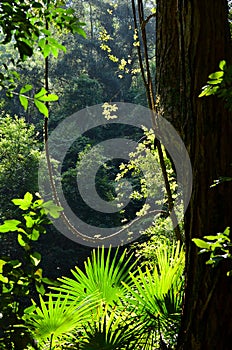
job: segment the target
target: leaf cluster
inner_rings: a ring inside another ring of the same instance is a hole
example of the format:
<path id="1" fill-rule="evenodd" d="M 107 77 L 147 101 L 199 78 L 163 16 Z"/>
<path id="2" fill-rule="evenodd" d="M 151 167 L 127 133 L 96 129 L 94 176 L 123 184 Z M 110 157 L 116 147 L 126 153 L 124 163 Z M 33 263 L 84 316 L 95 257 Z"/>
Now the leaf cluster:
<path id="1" fill-rule="evenodd" d="M 37 340 L 41 341 L 42 349 L 45 346 L 56 349 L 60 346 L 71 348 L 87 350 L 106 349 L 124 350 L 129 349 L 158 349 L 161 341 L 173 345 L 179 326 L 183 287 L 184 252 L 179 244 L 167 250 L 167 245 L 160 246 L 157 251 L 158 260 L 155 266 L 147 267 L 145 271 L 136 267 L 138 262 L 132 262 L 132 257 L 124 251 L 120 256 L 118 250 L 113 254 L 111 247 L 106 254 L 104 247 L 93 252 L 91 257 L 86 260 L 84 272 L 76 267 L 72 272 L 73 278 L 63 277 L 57 280 L 62 284 L 58 287 L 51 287 L 53 291 L 44 297 L 40 296 L 40 305 L 33 302 L 33 306 L 26 310 L 24 318 Z"/>
<path id="2" fill-rule="evenodd" d="M 0 261 L 0 281 L 1 299 L 0 304 L 2 315 L 0 322 L 3 331 L 0 338 L 5 340 L 11 342 L 12 337 L 24 328 L 22 321 L 23 311 L 23 304 L 34 288 L 40 294 L 45 294 L 45 289 L 44 284 L 52 284 L 52 281 L 47 278 L 43 277 L 43 272 L 39 265 L 41 261 L 41 254 L 33 249 L 33 243 L 39 239 L 40 235 L 46 233 L 46 225 L 50 223 L 47 217 L 48 214 L 55 218 L 57 218 L 61 209 L 50 202 L 45 202 L 40 198 L 33 200 L 32 194 L 27 192 L 22 199 L 12 199 L 13 203 L 25 212 L 22 214 L 23 220 L 5 220 L 0 227 L 0 239 L 11 232 L 17 233 L 17 241 L 22 250 L 20 258 L 12 260 L 9 256 L 2 257 Z"/>
<path id="3" fill-rule="evenodd" d="M 204 236 L 203 239 L 196 238 L 192 239 L 196 246 L 201 249 L 199 253 L 210 253 L 210 257 L 206 262 L 206 264 L 210 264 L 214 267 L 218 265 L 219 263 L 220 262 L 226 259 L 230 259 L 232 258 L 231 251 L 232 244 L 230 238 L 230 229 L 228 226 L 224 231 L 223 233 L 217 233 L 216 235 L 212 235 Z M 227 273 L 229 274 L 227 275 L 231 275 L 231 271 Z"/>
<path id="4" fill-rule="evenodd" d="M 205 85 L 202 89 L 202 91 L 199 96 L 200 97 L 215 95 L 221 98 L 226 102 L 226 106 L 231 110 L 232 102 L 232 66 L 227 66 L 226 61 L 224 61 L 226 60 L 220 61 L 219 66 L 220 70 L 210 74 L 208 78 L 207 85 Z"/>

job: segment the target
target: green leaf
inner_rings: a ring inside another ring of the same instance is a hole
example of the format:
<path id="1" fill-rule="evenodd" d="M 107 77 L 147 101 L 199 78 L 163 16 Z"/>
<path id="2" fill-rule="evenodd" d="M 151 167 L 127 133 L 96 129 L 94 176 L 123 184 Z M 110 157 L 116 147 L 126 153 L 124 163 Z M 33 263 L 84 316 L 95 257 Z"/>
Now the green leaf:
<path id="1" fill-rule="evenodd" d="M 20 94 L 23 94 L 27 92 L 32 90 L 32 85 L 28 84 L 25 85 L 25 86 L 20 89 Z"/>
<path id="2" fill-rule="evenodd" d="M 7 232 L 13 232 L 18 230 L 18 225 L 21 224 L 21 221 L 17 220 L 13 220 L 13 219 L 11 220 L 6 220 L 3 222 L 5 223 L 0 226 L 0 232 L 4 233 Z"/>
<path id="3" fill-rule="evenodd" d="M 39 230 L 38 230 L 34 228 L 32 231 L 31 236 L 30 234 L 30 239 L 34 241 L 37 241 L 40 235 L 40 234 Z"/>
<path id="4" fill-rule="evenodd" d="M 204 236 L 204 239 L 214 241 L 212 240 L 217 240 L 218 238 L 218 236 L 216 235 L 210 235 L 208 236 Z"/>
<path id="5" fill-rule="evenodd" d="M 36 289 L 39 294 L 44 295 L 45 293 L 45 289 L 43 285 L 43 284 L 36 282 L 35 287 L 36 285 Z"/>
<path id="6" fill-rule="evenodd" d="M 43 96 L 47 94 L 47 91 L 43 86 L 40 91 L 36 94 L 34 96 L 35 99 L 38 99 Z"/>
<path id="7" fill-rule="evenodd" d="M 59 51 L 58 48 L 54 47 L 55 46 L 50 46 L 50 50 L 55 58 L 58 58 Z"/>
<path id="8" fill-rule="evenodd" d="M 51 286 L 58 286 L 61 284 L 57 281 L 53 281 L 52 279 L 45 277 L 43 279 L 42 277 L 42 282 Z"/>
<path id="9" fill-rule="evenodd" d="M 220 87 L 218 85 L 214 86 L 206 85 L 208 86 L 203 87 L 203 90 L 199 96 L 200 97 L 213 95 L 218 91 Z"/>
<path id="10" fill-rule="evenodd" d="M 15 269 L 21 266 L 23 264 L 18 260 L 12 260 L 9 262 L 13 267 Z"/>
<path id="11" fill-rule="evenodd" d="M 20 56 L 20 57 L 23 61 L 24 59 L 25 61 L 26 57 L 31 57 L 33 53 L 33 47 L 29 45 L 28 41 L 26 42 L 18 40 L 17 43 L 16 45 L 15 43 L 15 48 L 16 46 L 19 52 Z"/>
<path id="12" fill-rule="evenodd" d="M 24 237 L 20 234 L 18 234 L 18 237 L 17 237 L 19 245 L 23 247 L 26 247 L 27 246 L 27 242 L 24 241 Z"/>
<path id="13" fill-rule="evenodd" d="M 47 58 L 51 52 L 52 49 L 50 45 L 45 45 L 42 51 L 44 58 Z"/>
<path id="14" fill-rule="evenodd" d="M 30 257 L 31 261 L 34 266 L 38 266 L 41 260 L 41 254 L 37 252 L 34 252 L 34 253 L 30 255 Z"/>
<path id="15" fill-rule="evenodd" d="M 33 199 L 33 195 L 29 192 L 27 192 L 24 196 L 24 200 L 27 204 L 31 204 Z"/>
<path id="16" fill-rule="evenodd" d="M 19 206 L 20 209 L 25 210 L 29 209 L 29 208 L 31 205 L 33 199 L 33 195 L 31 193 L 27 192 L 24 196 L 24 198 L 22 199 L 13 199 L 12 201 L 15 205 Z"/>
<path id="17" fill-rule="evenodd" d="M 230 227 L 227 227 L 223 233 L 227 236 L 231 235 L 230 234 Z"/>
<path id="18" fill-rule="evenodd" d="M 48 37 L 47 40 L 51 43 L 51 47 L 54 47 L 58 49 L 58 50 L 62 50 L 62 51 L 66 52 L 66 47 L 59 43 L 58 42 L 57 40 L 51 37 Z"/>
<path id="19" fill-rule="evenodd" d="M 222 71 L 219 71 L 215 72 L 209 75 L 209 78 L 213 80 L 216 80 L 222 78 L 224 76 L 224 72 Z"/>
<path id="20" fill-rule="evenodd" d="M 58 206 L 54 203 L 52 201 L 48 201 L 46 202 L 42 205 L 42 206 L 45 211 L 45 214 L 49 214 L 50 215 L 54 218 L 57 218 L 61 215 L 59 214 L 62 210 L 63 212 L 63 208 Z"/>
<path id="21" fill-rule="evenodd" d="M 51 36 L 51 31 L 48 30 L 44 28 L 40 30 L 42 31 L 41 32 L 47 36 Z"/>
<path id="22" fill-rule="evenodd" d="M 35 222 L 32 218 L 31 216 L 27 215 L 25 215 L 24 218 L 26 222 L 26 227 L 28 228 L 32 228 Z"/>
<path id="23" fill-rule="evenodd" d="M 207 94 L 210 90 L 211 92 L 211 87 L 208 85 L 207 85 L 203 87 L 202 90 L 202 91 L 198 97 L 208 96 L 207 95 Z"/>
<path id="24" fill-rule="evenodd" d="M 36 279 L 37 280 L 41 281 L 42 277 L 42 272 L 43 272 L 41 268 L 39 268 L 39 270 L 38 268 L 34 274 L 34 276 Z"/>
<path id="25" fill-rule="evenodd" d="M 47 119 L 49 115 L 49 113 L 48 109 L 45 104 L 40 101 L 36 99 L 34 99 L 35 106 L 38 108 L 39 112 L 45 116 Z"/>
<path id="26" fill-rule="evenodd" d="M 27 111 L 28 105 L 28 98 L 22 95 L 19 95 L 19 99 L 21 104 L 23 107 L 25 111 Z"/>
<path id="27" fill-rule="evenodd" d="M 209 249 L 210 247 L 210 243 L 208 243 L 203 240 L 197 238 L 193 238 L 192 240 L 196 245 L 197 247 L 205 249 Z"/>
<path id="28" fill-rule="evenodd" d="M 8 283 L 8 281 L 9 281 L 7 277 L 6 277 L 1 274 L 0 275 L 0 282 L 4 283 Z"/>
<path id="29" fill-rule="evenodd" d="M 3 271 L 3 267 L 7 262 L 1 259 L 0 260 L 0 275 Z"/>
<path id="30" fill-rule="evenodd" d="M 87 37 L 86 33 L 82 28 L 78 27 L 75 29 L 76 33 L 77 33 L 83 37 L 86 38 Z"/>
<path id="31" fill-rule="evenodd" d="M 223 71 L 226 67 L 226 62 L 227 61 L 224 60 L 220 61 L 219 66 L 219 68 Z"/>
<path id="32" fill-rule="evenodd" d="M 207 81 L 208 84 L 213 85 L 218 85 L 223 81 L 221 79 L 217 79 L 215 80 L 216 79 Z"/>
<path id="33" fill-rule="evenodd" d="M 44 50 L 46 43 L 46 39 L 45 38 L 41 38 L 38 42 L 38 46 L 43 50 Z"/>
<path id="34" fill-rule="evenodd" d="M 49 95 L 45 95 L 39 98 L 38 100 L 41 101 L 46 102 L 50 102 L 57 101 L 59 99 L 57 95 L 53 94 L 47 94 Z"/>

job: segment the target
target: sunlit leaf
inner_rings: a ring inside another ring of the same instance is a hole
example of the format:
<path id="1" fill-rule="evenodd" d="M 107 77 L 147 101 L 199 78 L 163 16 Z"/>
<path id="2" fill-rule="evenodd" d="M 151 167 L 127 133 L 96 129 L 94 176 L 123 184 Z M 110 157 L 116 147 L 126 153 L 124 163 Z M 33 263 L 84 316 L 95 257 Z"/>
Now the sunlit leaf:
<path id="1" fill-rule="evenodd" d="M 83 37 L 86 38 L 87 36 L 86 32 L 80 27 L 77 27 L 76 29 L 76 33 L 77 33 Z"/>
<path id="2" fill-rule="evenodd" d="M 53 94 L 47 94 L 49 95 L 45 95 L 39 98 L 38 100 L 41 101 L 46 102 L 50 102 L 57 101 L 59 99 L 57 95 Z"/>
<path id="3" fill-rule="evenodd" d="M 23 94 L 32 90 L 32 86 L 33 85 L 27 84 L 20 89 L 20 94 Z"/>
<path id="4" fill-rule="evenodd" d="M 22 95 L 19 95 L 19 98 L 20 102 L 24 109 L 26 111 L 28 107 L 28 98 Z"/>
<path id="5" fill-rule="evenodd" d="M 24 218 L 26 222 L 26 227 L 28 228 L 32 228 L 34 224 L 34 221 L 31 216 L 27 215 L 25 215 Z"/>
<path id="6" fill-rule="evenodd" d="M 54 218 L 58 218 L 60 216 L 60 212 L 64 209 L 63 208 L 58 206 L 52 201 L 49 201 L 45 202 L 42 206 L 45 211 L 45 213 L 50 215 Z"/>
<path id="7" fill-rule="evenodd" d="M 48 109 L 45 104 L 40 101 L 36 99 L 34 99 L 35 106 L 38 108 L 39 112 L 45 116 L 47 119 L 49 115 L 49 113 Z"/>
<path id="8" fill-rule="evenodd" d="M 226 62 L 227 61 L 223 60 L 221 62 L 220 60 L 219 67 L 221 70 L 224 70 L 226 66 Z"/>
<path id="9" fill-rule="evenodd" d="M 222 78 L 224 74 L 224 72 L 222 71 L 219 71 L 215 72 L 209 75 L 209 78 L 213 80 L 216 79 Z"/>
<path id="10" fill-rule="evenodd" d="M 208 249 L 210 247 L 210 243 L 204 241 L 204 240 L 196 238 L 194 238 L 192 239 L 194 243 L 195 243 L 197 247 L 205 249 Z"/>
<path id="11" fill-rule="evenodd" d="M 47 94 L 47 91 L 43 86 L 40 91 L 33 96 L 35 97 L 33 98 L 38 99 L 43 96 Z"/>
<path id="12" fill-rule="evenodd" d="M 0 232 L 4 233 L 7 232 L 13 232 L 18 230 L 18 225 L 21 224 L 21 221 L 12 219 L 13 220 L 6 220 L 5 219 L 4 224 L 0 225 Z"/>
<path id="13" fill-rule="evenodd" d="M 35 253 L 30 254 L 30 258 L 33 265 L 36 266 L 40 263 L 41 259 L 41 254 L 37 252 L 33 252 Z"/>
<path id="14" fill-rule="evenodd" d="M 38 239 L 40 235 L 40 234 L 39 230 L 38 230 L 34 228 L 32 231 L 31 236 L 30 234 L 30 239 L 34 241 L 38 240 Z"/>

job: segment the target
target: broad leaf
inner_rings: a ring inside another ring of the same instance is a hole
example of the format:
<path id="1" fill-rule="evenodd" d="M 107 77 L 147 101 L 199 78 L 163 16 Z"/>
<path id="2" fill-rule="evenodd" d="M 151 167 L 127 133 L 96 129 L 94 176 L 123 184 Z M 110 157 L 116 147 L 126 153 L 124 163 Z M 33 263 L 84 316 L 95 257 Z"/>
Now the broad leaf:
<path id="1" fill-rule="evenodd" d="M 195 238 L 192 239 L 192 240 L 196 245 L 198 247 L 204 249 L 209 249 L 210 247 L 210 243 L 207 242 L 201 239 Z"/>
<path id="2" fill-rule="evenodd" d="M 45 104 L 36 99 L 34 99 L 35 106 L 38 108 L 39 112 L 45 116 L 47 119 L 49 115 L 49 113 L 48 109 Z"/>
<path id="3" fill-rule="evenodd" d="M 18 238 L 17 236 L 18 240 L 18 242 L 20 246 L 25 247 L 28 245 L 26 241 L 24 240 L 24 236 L 20 234 L 18 234 Z"/>
<path id="4" fill-rule="evenodd" d="M 226 62 L 227 61 L 223 60 L 221 62 L 220 60 L 219 67 L 221 70 L 224 70 L 226 66 Z"/>
<path id="5" fill-rule="evenodd" d="M 30 257 L 31 261 L 34 266 L 38 266 L 39 262 L 40 264 L 41 258 L 41 254 L 37 252 L 34 252 L 34 253 L 30 255 Z"/>
<path id="6" fill-rule="evenodd" d="M 19 99 L 21 104 L 23 107 L 25 111 L 27 111 L 28 105 L 28 98 L 22 95 L 19 95 Z"/>
<path id="7" fill-rule="evenodd" d="M 34 96 L 35 99 L 38 99 L 43 96 L 46 95 L 47 91 L 43 86 L 40 91 L 36 94 Z"/>
<path id="8" fill-rule="evenodd" d="M 18 225 L 21 224 L 21 221 L 12 219 L 13 220 L 6 220 L 5 219 L 4 224 L 0 225 L 0 232 L 4 233 L 9 232 L 19 231 L 18 230 Z"/>
<path id="9" fill-rule="evenodd" d="M 58 206 L 52 201 L 48 201 L 44 203 L 43 202 L 42 206 L 45 211 L 45 214 L 49 214 L 50 215 L 54 218 L 58 218 L 60 216 L 60 212 L 63 211 L 63 208 Z"/>
<path id="10" fill-rule="evenodd" d="M 15 205 L 19 206 L 20 209 L 25 210 L 29 209 L 32 203 L 33 197 L 33 195 L 31 193 L 27 192 L 24 196 L 24 198 L 22 199 L 13 199 L 12 201 Z"/>
<path id="11" fill-rule="evenodd" d="M 23 94 L 32 90 L 32 85 L 28 84 L 25 85 L 25 86 L 20 89 L 20 94 Z"/>
<path id="12" fill-rule="evenodd" d="M 47 94 L 49 95 L 45 95 L 37 99 L 40 101 L 47 102 L 51 102 L 56 101 L 58 100 L 58 96 L 55 94 Z"/>
<path id="13" fill-rule="evenodd" d="M 213 80 L 217 80 L 223 77 L 224 76 L 224 72 L 222 71 L 219 71 L 215 72 L 209 75 L 209 78 Z"/>
<path id="14" fill-rule="evenodd" d="M 30 239 L 34 241 L 37 241 L 40 235 L 40 231 L 34 228 L 32 231 L 31 236 L 30 234 Z"/>

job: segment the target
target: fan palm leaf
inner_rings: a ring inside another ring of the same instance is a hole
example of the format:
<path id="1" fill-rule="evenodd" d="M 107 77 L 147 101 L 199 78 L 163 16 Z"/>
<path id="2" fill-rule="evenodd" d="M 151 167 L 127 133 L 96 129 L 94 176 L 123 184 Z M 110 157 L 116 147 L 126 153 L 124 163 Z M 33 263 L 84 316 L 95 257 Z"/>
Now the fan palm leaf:
<path id="1" fill-rule="evenodd" d="M 180 315 L 182 303 L 183 289 L 184 277 L 183 279 L 184 263 L 184 252 L 179 243 L 175 247 L 174 243 L 171 248 L 165 244 L 162 245 L 157 248 L 157 262 L 154 267 L 146 266 L 145 271 L 138 267 L 138 275 L 130 275 L 134 284 L 129 286 L 123 282 L 131 297 L 130 304 L 136 314 L 143 320 L 144 328 L 144 336 L 150 329 L 161 331 L 167 334 L 172 331 L 175 332 L 180 320 Z"/>
<path id="2" fill-rule="evenodd" d="M 36 340 L 40 342 L 50 342 L 50 349 L 59 338 L 59 341 L 76 328 L 80 327 L 81 328 L 84 322 L 88 322 L 90 319 L 91 311 L 95 306 L 96 308 L 97 298 L 92 296 L 81 301 L 77 300 L 73 300 L 71 303 L 67 294 L 65 298 L 60 294 L 55 297 L 50 294 L 49 293 L 47 302 L 40 294 L 40 303 L 39 307 L 33 300 L 33 305 L 25 310 L 24 321 L 25 319 L 25 324 L 29 326 Z"/>
<path id="3" fill-rule="evenodd" d="M 131 276 L 133 276 L 132 269 L 135 263 L 132 263 L 132 255 L 128 257 L 125 255 L 127 254 L 126 249 L 120 257 L 117 249 L 115 254 L 112 256 L 110 247 L 107 254 L 105 254 L 105 248 L 98 248 L 97 252 L 94 249 L 91 256 L 85 263 L 85 269 L 84 273 L 80 268 L 75 267 L 75 270 L 70 270 L 74 278 L 63 277 L 59 279 L 61 286 L 57 287 L 52 287 L 52 289 L 57 290 L 62 293 L 68 294 L 70 299 L 75 300 L 76 298 L 81 299 L 86 298 L 86 296 L 97 292 L 99 296 L 99 301 L 112 306 L 122 298 L 126 292 L 126 289 L 121 282 L 125 282 L 129 286 L 132 282 Z"/>
<path id="4" fill-rule="evenodd" d="M 139 336 L 139 332 L 141 328 L 141 324 L 135 320 L 135 316 L 126 312 L 119 314 L 116 309 L 114 310 L 104 310 L 102 316 L 95 321 L 86 325 L 85 330 L 85 334 L 83 338 L 79 343 L 80 350 L 134 350 L 136 347 L 137 339 Z"/>

